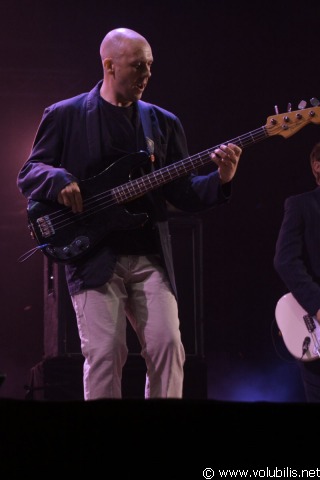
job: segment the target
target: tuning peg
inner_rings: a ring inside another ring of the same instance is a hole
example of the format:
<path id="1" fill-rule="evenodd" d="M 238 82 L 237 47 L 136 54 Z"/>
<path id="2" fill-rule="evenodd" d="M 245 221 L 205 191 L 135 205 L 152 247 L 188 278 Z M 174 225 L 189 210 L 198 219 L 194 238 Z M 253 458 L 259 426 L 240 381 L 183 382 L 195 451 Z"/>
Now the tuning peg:
<path id="1" fill-rule="evenodd" d="M 304 109 L 306 107 L 307 103 L 307 102 L 303 100 L 301 101 L 300 102 L 298 106 L 298 109 Z"/>
<path id="2" fill-rule="evenodd" d="M 280 114 L 279 113 L 279 110 L 277 105 L 274 106 L 274 107 L 276 115 Z"/>
<path id="3" fill-rule="evenodd" d="M 316 98 L 314 97 L 310 99 L 310 101 L 311 105 L 316 107 L 317 106 L 320 104 L 320 101 Z"/>
<path id="4" fill-rule="evenodd" d="M 292 111 L 292 104 L 289 102 L 287 106 L 287 111 L 290 112 Z"/>

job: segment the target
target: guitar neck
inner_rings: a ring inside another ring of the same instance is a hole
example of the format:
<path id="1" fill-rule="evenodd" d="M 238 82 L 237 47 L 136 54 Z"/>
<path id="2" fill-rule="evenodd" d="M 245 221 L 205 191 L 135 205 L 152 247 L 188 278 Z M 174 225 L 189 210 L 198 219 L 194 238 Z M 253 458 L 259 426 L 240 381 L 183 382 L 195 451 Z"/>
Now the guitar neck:
<path id="1" fill-rule="evenodd" d="M 308 108 L 268 117 L 265 125 L 257 129 L 194 155 L 135 179 L 127 181 L 133 171 L 144 165 L 149 161 L 147 153 L 142 151 L 127 155 L 115 162 L 98 175 L 83 181 L 83 190 L 85 194 L 84 211 L 76 215 L 67 207 L 55 204 L 49 206 L 47 202 L 28 201 L 28 224 L 32 236 L 38 243 L 41 250 L 50 258 L 57 262 L 70 263 L 87 254 L 98 245 L 110 232 L 135 228 L 142 225 L 148 217 L 147 213 L 132 214 L 120 205 L 142 196 L 148 192 L 186 175 L 211 162 L 211 155 L 222 144 L 233 143 L 243 149 L 273 135 L 280 135 L 285 138 L 290 137 L 309 123 L 320 124 L 320 106 Z M 115 186 L 111 179 L 119 180 L 124 179 L 125 183 Z"/>
<path id="2" fill-rule="evenodd" d="M 138 178 L 112 189 L 112 194 L 117 203 L 123 203 L 139 197 L 154 189 L 171 182 L 211 162 L 212 162 L 211 155 L 222 144 L 219 144 L 204 151 L 179 161 Z M 266 126 L 261 127 L 243 135 L 223 143 L 232 143 L 239 146 L 243 149 L 268 137 L 269 135 Z"/>

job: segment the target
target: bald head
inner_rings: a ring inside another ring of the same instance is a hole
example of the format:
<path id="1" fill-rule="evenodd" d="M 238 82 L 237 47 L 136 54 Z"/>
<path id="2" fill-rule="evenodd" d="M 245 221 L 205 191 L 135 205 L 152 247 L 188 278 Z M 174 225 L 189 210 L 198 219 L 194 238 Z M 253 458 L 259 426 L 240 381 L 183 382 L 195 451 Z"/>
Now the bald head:
<path id="1" fill-rule="evenodd" d="M 125 53 L 127 48 L 129 44 L 133 44 L 141 42 L 149 45 L 146 39 L 141 35 L 133 30 L 126 28 L 118 28 L 109 32 L 104 38 L 101 44 L 100 49 L 100 54 L 102 62 L 108 57 L 113 58 L 118 58 Z"/>
<path id="2" fill-rule="evenodd" d="M 131 103 L 140 99 L 147 85 L 148 81 L 151 76 L 151 68 L 153 61 L 153 57 L 151 47 L 145 38 L 138 33 L 130 29 L 124 28 L 118 28 L 109 32 L 104 38 L 100 47 L 100 52 L 103 69 L 103 82 L 100 90 L 100 94 L 105 100 L 114 105 L 121 106 L 129 106 Z"/>

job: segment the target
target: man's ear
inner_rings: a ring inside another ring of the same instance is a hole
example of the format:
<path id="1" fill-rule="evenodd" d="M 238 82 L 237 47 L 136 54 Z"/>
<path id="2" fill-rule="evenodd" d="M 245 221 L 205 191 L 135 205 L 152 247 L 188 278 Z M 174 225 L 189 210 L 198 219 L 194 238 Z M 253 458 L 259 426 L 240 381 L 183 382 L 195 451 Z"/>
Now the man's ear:
<path id="1" fill-rule="evenodd" d="M 312 165 L 314 170 L 317 172 L 320 172 L 320 161 L 313 161 L 313 165 Z"/>
<path id="2" fill-rule="evenodd" d="M 110 73 L 112 73 L 114 70 L 114 66 L 113 62 L 111 58 L 107 58 L 103 61 L 103 65 L 104 69 Z"/>
<path id="3" fill-rule="evenodd" d="M 312 171 L 315 178 L 316 178 L 317 184 L 319 184 L 320 178 L 320 161 L 314 161 L 316 160 L 312 161 Z"/>

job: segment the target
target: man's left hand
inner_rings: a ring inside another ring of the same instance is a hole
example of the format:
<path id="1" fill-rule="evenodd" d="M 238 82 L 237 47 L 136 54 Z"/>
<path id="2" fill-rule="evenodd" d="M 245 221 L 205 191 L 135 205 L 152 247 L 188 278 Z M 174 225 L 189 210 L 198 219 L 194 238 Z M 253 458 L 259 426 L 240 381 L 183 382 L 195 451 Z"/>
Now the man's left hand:
<path id="1" fill-rule="evenodd" d="M 212 160 L 217 164 L 220 178 L 222 184 L 230 182 L 233 178 L 237 170 L 238 164 L 242 151 L 241 147 L 231 143 L 226 144 L 228 145 L 221 145 L 220 148 L 215 149 L 211 156 Z"/>

